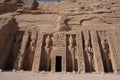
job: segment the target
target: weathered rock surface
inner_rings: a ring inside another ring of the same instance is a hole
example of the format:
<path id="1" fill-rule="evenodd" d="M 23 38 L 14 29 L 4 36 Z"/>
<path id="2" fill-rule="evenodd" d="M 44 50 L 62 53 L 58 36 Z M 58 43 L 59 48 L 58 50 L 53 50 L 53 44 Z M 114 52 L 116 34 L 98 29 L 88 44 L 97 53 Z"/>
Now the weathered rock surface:
<path id="1" fill-rule="evenodd" d="M 25 5 L 23 7 L 24 10 L 29 10 L 27 11 L 32 10 L 37 10 L 39 5 L 39 3 L 35 0 L 27 0 L 29 1 L 25 2 Z"/>
<path id="2" fill-rule="evenodd" d="M 0 57 L 2 60 L 1 62 L 0 60 L 0 65 L 5 65 L 3 64 L 7 61 L 5 59 L 3 59 L 9 55 L 7 54 L 9 51 L 8 45 L 10 48 L 10 44 L 12 43 L 10 43 L 13 38 L 12 35 L 16 35 L 15 34 L 18 29 L 18 24 L 14 18 L 10 17 L 2 17 L 4 18 L 0 18 L 0 38 L 1 36 L 0 41 L 0 45 L 3 45 L 1 46 L 0 47 L 0 53 L 5 53 L 0 56 Z M 3 68 L 3 66 L 0 66 L 0 68 Z M 8 46 L 5 46 L 6 45 Z"/>
<path id="3" fill-rule="evenodd" d="M 61 31 L 69 31 L 70 29 L 69 24 L 68 26 L 68 21 L 67 16 L 63 15 L 65 16 L 59 16 L 57 20 L 57 26 L 56 30 Z"/>
<path id="4" fill-rule="evenodd" d="M 17 7 L 21 7 L 18 5 L 24 3 L 20 0 L 11 0 L 9 1 L 5 0 L 1 0 L 0 3 L 0 15 L 2 13 L 9 12 L 13 12 L 14 10 L 14 12 L 19 8 Z"/>
<path id="5" fill-rule="evenodd" d="M 10 17 L 4 17 L 0 18 L 0 23 L 1 29 L 2 27 L 7 25 L 8 27 L 9 25 L 16 26 L 17 24 L 17 23 L 15 19 L 16 18 Z"/>

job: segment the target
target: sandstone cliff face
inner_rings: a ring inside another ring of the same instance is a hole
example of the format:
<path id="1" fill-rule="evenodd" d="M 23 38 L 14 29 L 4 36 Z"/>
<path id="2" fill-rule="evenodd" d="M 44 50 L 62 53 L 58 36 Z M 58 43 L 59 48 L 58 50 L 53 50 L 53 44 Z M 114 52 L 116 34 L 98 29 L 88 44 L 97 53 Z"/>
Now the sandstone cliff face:
<path id="1" fill-rule="evenodd" d="M 38 4 L 36 0 L 27 0 L 29 1 L 25 2 L 25 5 L 23 7 L 24 10 L 36 10 L 37 9 L 39 4 Z"/>
<path id="2" fill-rule="evenodd" d="M 6 16 L 8 13 L 0 15 L 0 27 L 1 25 L 0 32 L 0 36 L 2 36 L 0 45 L 5 45 L 5 46 L 1 46 L 1 53 L 6 53 L 3 55 L 1 54 L 3 58 L 1 60 L 0 64 L 0 68 L 7 70 L 6 69 L 10 66 L 8 65 L 12 66 L 8 69 L 12 70 L 14 68 L 17 70 L 24 70 L 41 71 L 43 70 L 50 71 L 50 64 L 54 66 L 51 66 L 51 71 L 55 72 L 55 57 L 59 55 L 60 56 L 64 59 L 62 64 L 61 71 L 66 71 L 70 72 L 75 70 L 79 73 L 92 72 L 100 73 L 107 72 L 120 72 L 120 58 L 119 60 L 120 55 L 119 51 L 120 47 L 119 48 L 120 42 L 120 7 L 120 1 L 118 0 L 64 0 L 57 2 L 40 2 L 39 4 L 34 0 L 30 0 L 25 3 L 19 8 L 18 7 L 10 8 L 10 9 L 5 6 L 9 3 L 13 7 L 16 2 L 6 2 L 2 1 L 0 6 L 4 6 L 5 10 L 3 9 L 1 7 L 1 12 L 6 10 L 7 11 L 9 12 L 9 16 L 12 15 L 16 19 L 11 19 L 9 20 L 5 18 L 1 18 L 2 16 Z M 72 55 L 69 53 L 73 53 L 73 55 L 76 59 L 76 64 L 72 65 L 75 59 L 73 58 L 72 60 Z M 12 45 L 12 49 L 10 52 L 5 51 L 5 49 L 10 50 Z M 52 56 L 51 61 L 51 63 L 49 62 L 50 56 Z M 6 47 L 6 45 L 7 44 L 11 45 L 11 46 Z M 18 34 L 16 36 L 15 33 L 17 30 Z M 48 64 L 44 61 L 47 61 L 48 59 Z M 5 62 L 6 59 L 9 62 Z M 6 66 L 8 67 L 4 67 L 4 63 Z M 12 13 L 10 11 L 14 10 Z M 12 40 L 13 36 L 15 38 Z M 10 40 L 11 38 L 11 43 L 9 42 Z M 44 54 L 49 54 L 48 56 Z M 5 55 L 11 55 L 9 56 L 5 57 L 7 56 Z M 65 57 L 67 56 L 65 55 L 69 56 L 71 57 Z M 106 66 L 107 63 L 110 64 Z M 18 10 L 17 14 L 16 10 Z M 12 60 L 11 62 L 8 60 Z M 89 61 L 91 61 L 90 65 Z M 18 13 L 21 12 L 21 14 Z M 18 22 L 18 27 L 17 25 Z M 13 55 L 18 55 L 16 56 Z M 4 51 L 3 50 L 4 47 Z"/>
<path id="3" fill-rule="evenodd" d="M 0 0 L 0 2 L 5 3 L 9 2 L 12 3 L 22 3 L 22 1 L 20 0 Z"/>
<path id="4" fill-rule="evenodd" d="M 17 27 L 18 25 L 15 19 L 11 17 L 2 17 L 4 18 L 0 18 L 0 38 L 1 36 L 0 41 L 0 45 L 3 45 L 1 46 L 0 47 L 0 59 L 1 57 L 0 65 L 4 65 L 4 64 L 6 61 L 4 58 L 8 56 L 9 48 L 7 47 L 10 47 L 11 41 L 13 39 L 12 35 L 14 35 L 15 34 L 17 29 L 19 28 Z M 0 66 L 1 69 L 3 66 Z"/>

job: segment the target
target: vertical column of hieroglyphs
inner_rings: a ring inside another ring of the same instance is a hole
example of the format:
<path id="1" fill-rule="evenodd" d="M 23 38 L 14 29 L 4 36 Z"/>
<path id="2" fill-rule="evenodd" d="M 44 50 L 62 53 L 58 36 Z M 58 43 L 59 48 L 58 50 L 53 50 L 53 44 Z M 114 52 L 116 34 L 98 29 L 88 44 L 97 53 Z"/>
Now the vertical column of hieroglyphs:
<path id="1" fill-rule="evenodd" d="M 24 54 L 28 40 L 29 36 L 29 33 L 26 31 L 23 36 L 23 37 L 22 41 L 21 46 L 18 57 L 15 62 L 14 67 L 14 69 L 20 70 L 22 68 L 22 64 L 24 56 Z"/>
<path id="2" fill-rule="evenodd" d="M 94 57 L 95 61 L 94 59 L 95 63 L 95 67 L 96 73 L 100 73 L 104 72 L 103 63 L 102 62 L 100 49 L 98 41 L 98 37 L 97 36 L 96 31 L 92 31 L 90 32 L 91 34 L 91 38 L 93 50 L 94 54 Z"/>
<path id="3" fill-rule="evenodd" d="M 33 71 L 39 71 L 40 64 L 41 56 L 41 52 L 43 40 L 43 34 L 39 32 L 38 31 L 38 36 L 39 34 L 37 41 L 36 48 L 33 61 L 32 70 Z"/>
<path id="4" fill-rule="evenodd" d="M 65 46 L 65 48 L 63 48 L 63 54 L 65 54 L 63 57 L 62 62 L 62 71 L 65 72 L 66 72 L 66 38 L 66 34 L 63 33 L 63 43 Z"/>
<path id="5" fill-rule="evenodd" d="M 78 62 L 78 72 L 81 73 L 85 73 L 85 65 L 83 53 L 83 49 L 82 40 L 82 36 L 81 32 L 79 33 L 77 33 L 76 38 L 77 48 Z"/>

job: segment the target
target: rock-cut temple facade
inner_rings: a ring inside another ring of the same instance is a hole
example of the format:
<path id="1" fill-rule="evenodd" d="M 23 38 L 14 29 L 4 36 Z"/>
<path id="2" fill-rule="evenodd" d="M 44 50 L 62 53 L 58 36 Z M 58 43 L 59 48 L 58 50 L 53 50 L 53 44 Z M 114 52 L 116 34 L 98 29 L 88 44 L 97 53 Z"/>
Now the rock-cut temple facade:
<path id="1" fill-rule="evenodd" d="M 39 2 L 39 3 L 34 0 L 29 0 L 25 3 L 20 0 L 0 0 L 0 70 L 5 71 L 12 71 L 14 70 L 19 71 L 23 70 L 24 71 L 28 71 L 39 72 L 43 71 L 48 72 L 75 72 L 80 74 L 83 73 L 93 73 L 91 72 L 100 73 L 119 73 L 120 71 L 120 14 L 120 0 L 65 0 L 53 2 Z"/>

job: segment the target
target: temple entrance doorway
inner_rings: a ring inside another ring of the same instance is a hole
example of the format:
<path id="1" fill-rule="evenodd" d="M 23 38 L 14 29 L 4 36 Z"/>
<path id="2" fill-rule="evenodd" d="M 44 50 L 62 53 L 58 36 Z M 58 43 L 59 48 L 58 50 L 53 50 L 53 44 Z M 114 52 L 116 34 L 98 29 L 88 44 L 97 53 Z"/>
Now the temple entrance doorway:
<path id="1" fill-rule="evenodd" d="M 62 67 L 61 69 L 62 65 L 62 61 L 61 63 L 62 57 L 60 56 L 56 56 L 56 62 L 55 69 L 56 67 L 56 72 L 61 72 L 62 70 L 61 71 Z"/>

